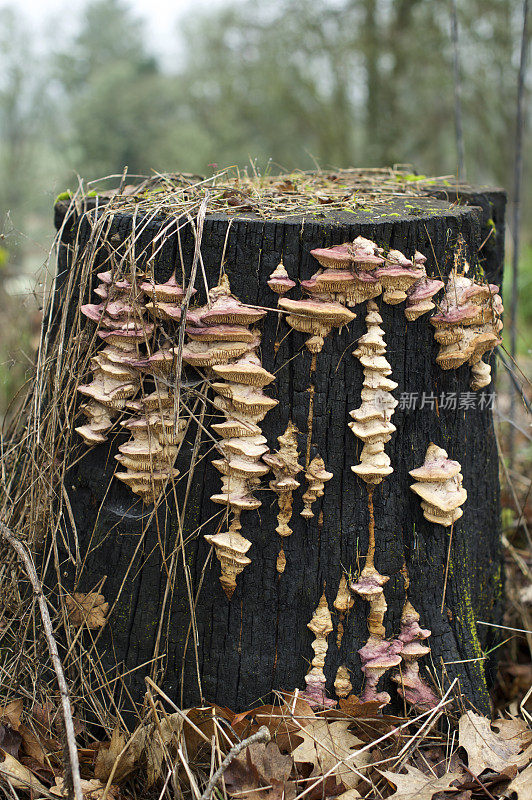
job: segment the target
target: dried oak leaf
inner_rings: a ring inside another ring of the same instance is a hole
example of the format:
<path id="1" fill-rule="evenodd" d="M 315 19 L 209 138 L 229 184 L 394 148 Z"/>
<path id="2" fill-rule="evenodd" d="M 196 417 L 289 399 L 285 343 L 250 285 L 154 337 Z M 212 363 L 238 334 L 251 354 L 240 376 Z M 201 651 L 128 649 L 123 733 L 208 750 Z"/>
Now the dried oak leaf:
<path id="1" fill-rule="evenodd" d="M 426 774 L 414 767 L 406 765 L 407 774 L 400 774 L 387 771 L 379 771 L 389 782 L 396 786 L 396 792 L 390 796 L 390 800 L 431 800 L 436 793 L 447 790 L 452 789 L 450 785 L 453 781 L 460 779 L 460 774 L 449 772 L 438 778 L 431 774 Z"/>
<path id="2" fill-rule="evenodd" d="M 104 795 L 105 784 L 96 779 L 87 780 L 81 779 L 81 787 L 84 800 L 98 800 Z M 67 798 L 67 790 L 63 778 L 55 778 L 55 785 L 49 789 L 49 793 L 60 798 Z M 119 796 L 119 787 L 111 783 L 107 793 L 108 800 L 116 800 Z"/>
<path id="3" fill-rule="evenodd" d="M 531 764 L 512 780 L 504 792 L 503 797 L 511 797 L 513 792 L 517 794 L 517 800 L 530 800 L 532 797 L 532 764 Z"/>
<path id="4" fill-rule="evenodd" d="M 96 758 L 94 772 L 96 778 L 106 783 L 112 772 L 116 761 L 119 761 L 113 774 L 113 782 L 119 783 L 132 773 L 136 767 L 140 756 L 141 744 L 138 736 L 132 736 L 128 741 L 117 726 L 113 732 L 110 743 L 101 745 Z"/>
<path id="5" fill-rule="evenodd" d="M 108 613 L 109 605 L 102 594 L 94 593 L 85 594 L 79 593 L 74 593 L 65 598 L 69 622 L 76 627 L 80 627 L 85 624 L 89 629 L 96 629 L 102 627 L 106 621 L 104 616 Z"/>
<path id="6" fill-rule="evenodd" d="M 29 769 L 4 750 L 0 749 L 0 777 L 8 779 L 12 786 L 16 789 L 30 790 L 41 792 L 47 792 L 46 788 Z"/>
<path id="7" fill-rule="evenodd" d="M 351 723 L 349 720 L 329 722 L 325 719 L 317 718 L 302 729 L 299 735 L 303 737 L 303 742 L 293 751 L 292 756 L 296 764 L 309 763 L 314 766 L 309 777 L 317 777 L 329 772 L 336 777 L 336 784 L 342 783 L 345 789 L 355 788 L 360 780 L 360 774 L 370 762 L 370 755 L 367 750 L 357 755 L 355 749 L 364 743 L 347 729 Z"/>
<path id="8" fill-rule="evenodd" d="M 460 718 L 459 725 L 459 745 L 467 751 L 469 769 L 476 777 L 487 769 L 498 772 L 509 766 L 520 768 L 527 766 L 532 759 L 532 749 L 530 732 L 522 720 L 497 720 L 492 724 L 497 730 L 493 730 L 489 719 L 469 711 Z"/>
<path id="9" fill-rule="evenodd" d="M 341 698 L 339 701 L 340 710 L 349 716 L 356 717 L 370 718 L 375 717 L 379 709 L 382 708 L 382 704 L 378 701 L 373 701 L 361 702 L 357 696 L 352 694 L 345 698 Z"/>
<path id="10" fill-rule="evenodd" d="M 249 746 L 233 760 L 224 774 L 224 783 L 226 791 L 231 795 L 239 795 L 244 792 L 247 800 L 293 800 L 296 793 L 295 784 L 288 782 L 293 766 L 293 760 L 291 756 L 282 755 L 276 743 L 271 742 L 267 744 L 256 743 Z"/>
<path id="11" fill-rule="evenodd" d="M 162 775 L 165 756 L 174 759 L 183 729 L 183 716 L 177 712 L 165 717 L 157 724 L 153 723 L 141 733 L 139 740 L 139 746 L 142 752 L 142 757 L 146 767 L 147 779 L 147 788 L 151 787 Z"/>

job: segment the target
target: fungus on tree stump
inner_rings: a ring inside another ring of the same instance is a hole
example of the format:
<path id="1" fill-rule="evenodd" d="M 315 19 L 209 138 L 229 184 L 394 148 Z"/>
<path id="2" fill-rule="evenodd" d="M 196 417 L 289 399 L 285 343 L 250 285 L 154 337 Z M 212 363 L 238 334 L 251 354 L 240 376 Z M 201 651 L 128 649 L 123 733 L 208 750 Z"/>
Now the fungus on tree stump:
<path id="1" fill-rule="evenodd" d="M 361 587 L 358 558 L 368 552 L 369 515 L 367 486 L 350 468 L 359 463 L 364 441 L 352 438 L 349 412 L 364 402 L 372 381 L 398 401 L 386 450 L 393 472 L 371 489 L 375 526 L 375 574 L 389 578 L 382 587 L 387 615 L 370 621 L 377 643 L 368 657 L 371 696 L 381 675 L 379 695 L 402 705 L 394 680 L 403 693 L 421 677 L 429 685 L 423 636 L 428 629 L 434 676 L 446 686 L 457 675 L 464 695 L 481 711 L 487 711 L 493 662 L 484 656 L 495 643 L 494 628 L 476 623 L 499 623 L 501 612 L 498 471 L 489 388 L 470 393 L 470 366 L 441 370 L 430 313 L 440 313 L 441 288 L 454 266 L 454 248 L 460 236 L 472 266 L 483 265 L 487 283 L 501 284 L 505 193 L 431 181 L 405 182 L 399 173 L 354 171 L 307 177 L 301 199 L 290 197 L 292 214 L 271 205 L 259 215 L 229 207 L 206 213 L 201 236 L 201 258 L 210 289 L 217 286 L 223 262 L 233 295 L 243 305 L 272 310 L 231 324 L 226 307 L 219 318 L 216 299 L 208 301 L 199 269 L 187 329 L 180 392 L 190 391 L 194 414 L 174 465 L 180 476 L 155 513 L 112 476 L 125 434 L 107 434 L 107 418 L 100 424 L 109 440 L 80 452 L 66 482 L 81 561 L 63 560 L 64 579 L 71 591 L 89 591 L 106 575 L 105 595 L 112 609 L 97 644 L 102 665 L 111 672 L 118 663 L 130 696 L 138 702 L 144 694 L 144 675 L 151 670 L 168 695 L 188 707 L 203 699 L 241 710 L 276 690 L 303 689 L 313 651 L 309 625 L 323 595 L 332 620 L 323 667 L 327 698 L 335 698 L 335 678 L 341 695 L 349 678 L 357 695 L 364 687 L 360 651 L 367 640 L 367 604 L 360 594 L 345 596 L 349 582 Z M 246 548 L 239 553 L 243 568 L 228 600 L 220 584 L 220 565 L 209 545 L 224 527 L 232 489 L 219 493 L 221 462 L 212 464 L 212 447 L 237 435 L 264 436 L 272 454 L 291 420 L 300 450 L 321 464 L 330 477 L 307 514 L 303 495 L 310 485 L 301 476 L 292 494 L 291 535 L 282 539 L 287 561 L 279 573 L 279 475 L 258 478 L 260 505 L 245 511 Z M 130 197 L 104 228 L 116 251 L 142 220 L 137 247 L 137 271 L 172 289 L 174 270 L 187 286 L 195 251 L 195 233 L 188 220 L 141 214 Z M 460 465 L 468 500 L 454 526 L 448 571 L 449 529 L 425 518 L 408 473 L 422 465 L 429 442 L 437 442 Z M 94 285 L 81 287 L 80 303 L 93 303 L 97 272 L 107 268 L 108 251 L 97 244 L 98 231 L 90 223 L 106 209 L 87 200 L 82 212 L 71 210 L 63 229 L 57 289 L 59 300 L 72 263 L 72 243 L 94 255 Z M 371 348 L 372 326 L 382 327 L 393 381 L 349 355 L 358 342 Z M 271 408 L 259 426 L 231 413 L 235 398 L 244 404 L 267 383 Z M 333 195 L 338 182 L 357 191 L 357 204 L 305 206 L 310 184 Z M 164 380 L 173 388 L 181 322 L 175 320 L 155 362 L 167 364 Z M 175 291 L 165 301 L 154 296 L 147 307 L 155 324 L 167 324 L 165 304 L 176 310 Z M 193 393 L 201 380 L 216 384 L 203 400 Z M 399 669 L 396 653 L 407 642 L 409 657 Z M 367 328 L 368 298 L 379 307 L 374 319 Z M 422 634 L 408 632 L 414 615 L 419 615 Z M 410 581 L 407 598 L 402 566 L 406 564 Z M 57 222 L 62 223 L 66 207 L 57 205 Z M 333 245 L 339 263 L 326 262 Z M 211 501 L 212 494 L 224 501 L 225 511 Z M 372 194 L 372 186 L 380 181 L 382 193 Z M 223 342 L 211 339 L 223 327 Z M 309 404 L 313 404 L 313 422 L 309 429 Z M 240 389 L 243 374 L 250 389 Z"/>

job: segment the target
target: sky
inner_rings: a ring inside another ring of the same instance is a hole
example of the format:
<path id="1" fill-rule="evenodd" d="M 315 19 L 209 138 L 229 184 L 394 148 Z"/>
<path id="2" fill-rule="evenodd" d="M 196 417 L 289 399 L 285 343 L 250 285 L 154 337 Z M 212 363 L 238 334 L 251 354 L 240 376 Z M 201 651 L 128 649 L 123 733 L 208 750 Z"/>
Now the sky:
<path id="1" fill-rule="evenodd" d="M 176 35 L 178 18 L 188 10 L 199 5 L 222 5 L 225 0 L 128 0 L 129 5 L 137 15 L 146 20 L 148 42 L 153 46 L 164 61 L 175 57 L 178 47 L 178 39 Z M 0 5 L 14 5 L 20 11 L 24 13 L 34 31 L 44 36 L 52 31 L 60 29 L 69 33 L 75 32 L 87 0 L 4 0 Z M 58 28 L 54 23 L 54 19 L 59 21 Z"/>

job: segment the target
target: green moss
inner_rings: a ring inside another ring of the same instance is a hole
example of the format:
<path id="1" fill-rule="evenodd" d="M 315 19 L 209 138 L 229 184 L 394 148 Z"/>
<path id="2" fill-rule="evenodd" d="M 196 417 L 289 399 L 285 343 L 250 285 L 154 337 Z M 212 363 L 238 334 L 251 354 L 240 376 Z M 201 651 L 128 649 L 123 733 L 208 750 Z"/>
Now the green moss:
<path id="1" fill-rule="evenodd" d="M 70 200 L 72 198 L 73 194 L 70 190 L 66 190 L 66 191 L 59 193 L 55 199 L 55 205 L 59 202 Z"/>

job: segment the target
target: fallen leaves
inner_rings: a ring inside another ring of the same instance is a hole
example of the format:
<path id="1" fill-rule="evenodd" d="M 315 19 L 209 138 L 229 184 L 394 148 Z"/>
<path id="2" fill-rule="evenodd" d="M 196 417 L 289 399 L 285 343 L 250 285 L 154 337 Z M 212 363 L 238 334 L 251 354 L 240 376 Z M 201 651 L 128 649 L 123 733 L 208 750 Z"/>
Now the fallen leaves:
<path id="1" fill-rule="evenodd" d="M 272 740 L 268 743 L 249 743 L 232 761 L 217 786 L 217 795 L 240 800 L 294 800 L 302 794 L 306 800 L 371 800 L 378 798 L 410 800 L 532 800 L 532 732 L 523 719 L 513 716 L 492 721 L 469 710 L 459 719 L 456 735 L 447 736 L 432 728 L 429 738 L 415 738 L 417 726 L 406 719 L 383 714 L 371 703 L 362 703 L 353 695 L 341 701 L 339 708 L 316 713 L 297 692 L 283 694 L 278 705 L 265 705 L 237 713 L 214 704 L 167 714 L 160 702 L 151 701 L 151 716 L 130 733 L 116 727 L 108 741 L 80 740 L 78 747 L 84 800 L 123 800 L 130 796 L 131 779 L 144 795 L 158 794 L 163 785 L 180 797 L 184 788 L 194 785 L 194 793 L 204 791 L 207 781 L 234 743 L 244 741 L 266 725 Z M 0 706 L 0 783 L 39 798 L 65 798 L 66 791 L 62 749 L 63 719 L 56 705 L 48 701 L 25 710 L 21 697 Z M 75 736 L 85 735 L 84 725 L 74 717 Z M 456 718 L 448 717 L 449 724 L 454 727 Z"/>
<path id="2" fill-rule="evenodd" d="M 469 769 L 476 777 L 486 770 L 500 772 L 506 768 L 512 766 L 519 768 L 526 766 L 532 759 L 532 733 L 523 721 L 518 719 L 502 719 L 492 723 L 486 718 L 469 711 L 459 720 L 459 743 L 467 752 Z"/>
<path id="3" fill-rule="evenodd" d="M 102 627 L 106 620 L 106 615 L 109 609 L 109 605 L 102 594 L 94 593 L 74 593 L 65 598 L 65 602 L 69 621 L 74 627 L 80 627 L 84 625 L 90 629 L 97 629 Z"/>
<path id="4" fill-rule="evenodd" d="M 317 777 L 321 775 L 330 774 L 335 776 L 337 785 L 341 783 L 347 789 L 356 787 L 361 779 L 361 773 L 369 763 L 370 759 L 368 751 L 357 754 L 357 748 L 364 744 L 348 730 L 350 724 L 349 720 L 330 722 L 326 719 L 318 718 L 307 725 L 300 731 L 304 741 L 293 751 L 292 756 L 296 764 L 306 763 L 311 764 L 313 768 L 310 777 Z"/>
<path id="5" fill-rule="evenodd" d="M 16 789 L 30 790 L 39 792 L 46 791 L 46 788 L 31 771 L 11 755 L 4 750 L 0 749 L 0 775 L 7 780 Z"/>
<path id="6" fill-rule="evenodd" d="M 224 775 L 224 784 L 229 796 L 245 794 L 247 800 L 292 800 L 296 793 L 296 787 L 294 782 L 288 783 L 293 767 L 293 760 L 291 756 L 281 754 L 278 746 L 274 742 L 267 743 L 256 743 L 249 746 L 232 761 Z"/>
<path id="7" fill-rule="evenodd" d="M 406 765 L 406 774 L 400 774 L 383 770 L 381 774 L 391 783 L 396 786 L 396 792 L 390 797 L 396 800 L 432 800 L 435 793 L 447 790 L 454 781 L 460 780 L 461 775 L 449 772 L 439 778 L 434 775 L 424 773 L 414 767 Z"/>

